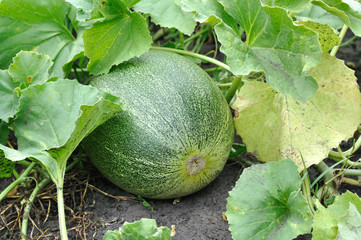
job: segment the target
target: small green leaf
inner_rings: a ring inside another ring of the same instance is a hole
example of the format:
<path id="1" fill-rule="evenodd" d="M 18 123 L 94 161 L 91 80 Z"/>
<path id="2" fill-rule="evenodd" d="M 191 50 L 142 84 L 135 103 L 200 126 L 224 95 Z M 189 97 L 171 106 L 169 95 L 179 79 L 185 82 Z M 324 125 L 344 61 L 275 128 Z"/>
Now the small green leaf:
<path id="1" fill-rule="evenodd" d="M 337 16 L 349 27 L 350 27 L 354 34 L 358 36 L 361 36 L 361 4 L 357 1 L 352 1 L 332 0 L 313 0 L 312 3 L 313 4 L 321 7 L 330 13 Z"/>
<path id="2" fill-rule="evenodd" d="M 15 166 L 15 162 L 9 160 L 5 158 L 4 154 L 1 150 L 0 153 L 0 178 L 2 178 L 11 177 L 13 170 Z"/>
<path id="3" fill-rule="evenodd" d="M 10 131 L 7 125 L 7 123 L 4 123 L 6 122 L 0 120 L 0 144 L 1 144 L 5 145 L 6 141 L 7 141 L 8 137 Z"/>
<path id="4" fill-rule="evenodd" d="M 283 7 L 287 9 L 288 11 L 297 13 L 303 11 L 308 5 L 311 1 L 312 0 L 300 0 L 296 1 L 292 0 L 261 0 L 263 4 L 270 6 L 274 6 Z"/>
<path id="5" fill-rule="evenodd" d="M 41 84 L 45 82 L 50 78 L 48 72 L 53 63 L 50 60 L 49 56 L 32 52 L 25 51 L 21 51 L 13 58 L 13 62 L 10 66 L 8 70 L 9 75 L 12 77 L 13 82 L 22 83 L 18 86 L 22 89 L 27 87 L 32 84 L 32 85 Z"/>
<path id="6" fill-rule="evenodd" d="M 310 21 L 299 23 L 309 28 L 318 33 L 319 37 L 319 41 L 323 52 L 328 52 L 333 47 L 339 45 L 341 40 L 339 36 L 332 30 L 332 28 L 325 24 L 321 24 L 316 22 Z"/>
<path id="7" fill-rule="evenodd" d="M 63 77 L 64 75 L 62 68 L 64 64 L 72 60 L 74 56 L 83 50 L 83 44 L 81 36 L 82 32 L 89 23 L 80 24 L 76 19 L 76 13 L 77 9 L 68 3 L 58 0 L 44 1 L 22 0 L 1 0 L 0 5 L 0 68 L 7 69 L 13 57 L 21 50 L 36 50 L 37 52 L 49 55 L 51 59 L 54 63 L 49 72 L 51 77 L 56 76 Z M 77 37 L 73 37 L 72 30 L 76 31 Z"/>
<path id="8" fill-rule="evenodd" d="M 230 225 L 230 229 L 233 239 L 244 239 L 251 240 L 272 239 L 285 240 L 292 239 L 301 234 L 309 233 L 311 229 L 312 217 L 305 199 L 300 191 L 302 181 L 299 175 L 297 167 L 292 160 L 286 159 L 282 161 L 256 165 L 244 170 L 227 200 L 227 210 L 226 215 Z"/>
<path id="9" fill-rule="evenodd" d="M 122 237 L 120 232 L 116 230 L 112 231 L 107 231 L 103 238 L 103 240 L 122 240 Z"/>
<path id="10" fill-rule="evenodd" d="M 139 221 L 136 221 L 132 223 L 125 222 L 121 228 L 119 230 L 120 234 L 120 238 L 115 234 L 109 235 L 109 238 L 106 238 L 107 234 L 103 240 L 122 239 L 120 240 L 137 239 L 162 240 L 167 240 L 171 239 L 170 234 L 170 229 L 166 227 L 157 227 L 156 221 L 153 219 L 148 219 L 144 218 Z M 116 238 L 110 238 L 114 236 Z"/>
<path id="11" fill-rule="evenodd" d="M 360 231 L 361 221 L 361 199 L 357 195 L 348 191 L 341 195 L 336 197 L 335 202 L 327 208 L 324 208 L 322 205 L 318 204 L 318 209 L 315 214 L 312 225 L 313 229 L 312 236 L 313 234 L 313 240 L 336 239 L 356 239 L 358 238 L 347 238 L 353 236 L 351 235 L 356 234 Z"/>
<path id="12" fill-rule="evenodd" d="M 135 10 L 144 13 L 149 13 L 153 22 L 162 26 L 170 28 L 174 27 L 185 34 L 190 35 L 194 30 L 196 23 L 193 17 L 193 13 L 183 11 L 179 4 L 179 1 L 175 0 L 143 0 L 135 5 Z"/>
<path id="13" fill-rule="evenodd" d="M 267 83 L 275 90 L 287 96 L 291 96 L 300 101 L 305 101 L 314 95 L 317 89 L 317 85 L 314 79 L 305 72 L 318 64 L 320 60 L 321 50 L 317 34 L 313 31 L 303 26 L 296 26 L 284 8 L 276 7 L 262 6 L 259 0 L 242 1 L 220 0 L 228 13 L 235 18 L 246 33 L 246 43 L 236 38 L 234 32 L 230 32 L 225 28 L 216 30 L 217 35 L 222 45 L 221 51 L 225 52 L 227 56 L 227 63 L 231 62 L 235 63 L 239 61 L 238 66 L 235 64 L 230 64 L 232 72 L 236 75 L 247 75 L 252 71 L 258 71 L 261 69 L 265 72 Z M 229 52 L 233 54 L 228 56 Z"/>
<path id="14" fill-rule="evenodd" d="M 106 17 L 103 21 L 94 23 L 93 27 L 84 31 L 83 35 L 85 51 L 85 55 L 89 57 L 90 61 L 88 65 L 88 70 L 94 74 L 100 74 L 108 72 L 112 65 L 119 64 L 133 57 L 138 56 L 148 51 L 151 45 L 152 41 L 145 19 L 138 13 L 130 11 L 122 0 L 107 0 L 101 5 L 100 12 Z"/>
<path id="15" fill-rule="evenodd" d="M 246 82 L 237 94 L 237 98 L 232 107 L 235 111 L 235 125 L 237 132 L 242 138 L 249 152 L 253 153 L 258 159 L 265 162 L 276 161 L 286 158 L 292 158 L 301 169 L 303 169 L 302 157 L 307 167 L 318 163 L 328 156 L 329 151 L 343 140 L 350 138 L 360 123 L 361 115 L 361 95 L 353 71 L 345 66 L 344 62 L 324 53 L 321 64 L 308 72 L 317 80 L 320 87 L 315 95 L 306 102 L 301 102 L 276 92 L 265 83 L 256 81 Z"/>
<path id="16" fill-rule="evenodd" d="M 0 100 L 2 104 L 0 108 L 0 117 L 3 121 L 7 122 L 10 117 L 11 119 L 18 110 L 18 106 L 19 96 L 21 91 L 29 86 L 39 84 L 46 82 L 49 78 L 48 71 L 52 65 L 52 63 L 48 56 L 32 52 L 24 51 L 20 51 L 13 59 L 13 63 L 10 65 L 8 71 L 0 70 Z"/>

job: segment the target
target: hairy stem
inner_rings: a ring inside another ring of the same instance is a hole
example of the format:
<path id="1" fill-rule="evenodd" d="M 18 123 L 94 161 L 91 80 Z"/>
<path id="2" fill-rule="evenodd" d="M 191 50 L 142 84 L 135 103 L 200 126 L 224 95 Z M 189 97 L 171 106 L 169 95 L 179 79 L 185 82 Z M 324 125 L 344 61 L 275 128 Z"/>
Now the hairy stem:
<path id="1" fill-rule="evenodd" d="M 338 168 L 333 170 L 337 172 L 343 171 L 343 175 L 346 176 L 361 176 L 361 170 L 357 169 L 344 169 Z"/>
<path id="2" fill-rule="evenodd" d="M 63 184 L 64 180 L 63 176 L 59 176 L 58 180 L 57 189 L 57 201 L 58 211 L 59 221 L 60 235 L 62 240 L 68 240 L 66 224 L 65 211 L 64 207 L 63 188 Z"/>
<path id="3" fill-rule="evenodd" d="M 231 71 L 230 67 L 227 65 L 215 59 L 208 57 L 204 55 L 191 52 L 183 50 L 171 48 L 161 47 L 156 47 L 154 46 L 150 48 L 156 50 L 162 50 L 177 53 L 184 55 L 186 55 L 198 58 L 214 64 L 218 66 L 223 68 L 228 71 Z"/>
<path id="4" fill-rule="evenodd" d="M 48 177 L 42 180 L 34 189 L 28 200 L 24 209 L 22 225 L 21 230 L 22 235 L 21 238 L 22 240 L 26 240 L 27 239 L 26 234 L 27 236 L 27 229 L 29 216 L 32 205 L 39 191 L 45 186 L 51 182 L 51 179 L 48 175 Z"/>
<path id="5" fill-rule="evenodd" d="M 230 88 L 226 94 L 225 99 L 226 97 L 227 102 L 230 103 L 234 95 L 239 87 L 243 84 L 242 80 L 242 76 L 236 76 L 233 81 L 231 86 L 230 87 Z"/>
<path id="6" fill-rule="evenodd" d="M 361 186 L 361 182 L 357 180 L 351 178 L 347 178 L 345 177 L 340 180 L 342 181 L 340 182 L 345 183 L 356 186 Z"/>
<path id="7" fill-rule="evenodd" d="M 22 234 L 21 238 L 22 240 L 26 240 L 28 221 L 29 214 L 33 203 L 36 197 L 40 190 L 51 182 L 51 179 L 49 175 L 47 175 L 47 177 L 42 180 L 34 189 L 28 200 L 24 210 L 22 225 L 21 230 Z M 67 172 L 72 169 L 75 165 L 79 163 L 80 159 L 81 158 L 75 158 L 75 160 L 67 166 L 65 171 Z"/>
<path id="8" fill-rule="evenodd" d="M 302 192 L 304 196 L 305 197 L 310 210 L 313 215 L 314 215 L 315 211 L 314 207 L 314 203 L 311 194 L 310 180 L 307 171 L 307 169 L 304 169 L 302 173 L 303 175 L 307 174 L 307 175 L 304 179 L 302 183 Z"/>
<path id="9" fill-rule="evenodd" d="M 33 162 L 32 162 L 20 176 L 0 193 L 0 202 L 6 197 L 8 193 L 18 185 L 25 181 L 25 180 L 32 169 L 35 165 L 37 163 Z"/>
<path id="10" fill-rule="evenodd" d="M 347 156 L 349 156 L 355 152 L 360 148 L 361 144 L 361 137 L 359 137 L 352 147 L 345 151 L 341 153 L 334 151 L 331 150 L 329 153 L 329 158 L 334 159 L 332 160 L 336 159 L 334 158 L 343 159 L 342 155 Z"/>
<path id="11" fill-rule="evenodd" d="M 348 26 L 345 24 L 341 30 L 340 35 L 339 33 L 340 41 L 341 43 L 342 41 L 342 40 L 344 37 L 348 29 Z M 340 46 L 340 44 L 338 45 L 333 47 L 330 53 L 331 56 L 335 56 Z"/>

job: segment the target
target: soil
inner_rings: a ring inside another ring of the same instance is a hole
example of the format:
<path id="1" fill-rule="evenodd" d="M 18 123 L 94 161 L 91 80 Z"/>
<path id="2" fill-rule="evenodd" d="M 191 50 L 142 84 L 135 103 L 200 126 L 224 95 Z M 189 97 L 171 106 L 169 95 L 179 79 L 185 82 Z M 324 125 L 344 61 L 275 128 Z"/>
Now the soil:
<path id="1" fill-rule="evenodd" d="M 229 191 L 233 188 L 242 168 L 240 164 L 229 161 L 218 178 L 202 190 L 192 195 L 177 200 L 145 200 L 150 204 L 151 208 L 143 205 L 143 201 L 115 186 L 103 177 L 92 165 L 85 162 L 79 167 L 67 174 L 64 190 L 66 207 L 67 223 L 69 234 L 69 239 L 102 239 L 106 231 L 118 229 L 125 221 L 131 222 L 145 218 L 154 218 L 159 226 L 166 226 L 170 228 L 174 225 L 175 235 L 173 240 L 197 240 L 208 239 L 225 240 L 232 239 L 231 234 L 228 229 L 228 224 L 222 214 L 226 211 L 226 201 Z M 28 231 L 28 239 L 58 239 L 58 225 L 56 201 L 56 192 L 54 186 L 50 185 L 40 193 L 31 210 Z M 19 229 L 23 207 L 21 199 L 28 199 L 34 186 L 27 187 L 20 187 L 13 196 L 0 203 L 0 240 L 7 239 L 20 239 Z M 361 38 L 347 47 L 340 50 L 337 56 L 345 61 L 348 66 L 356 70 L 356 75 L 360 84 L 361 78 Z M 347 190 L 357 193 L 361 197 L 361 188 L 343 184 L 340 189 L 341 193 Z M 10 184 L 13 178 L 0 179 L 0 191 Z M 297 237 L 298 240 L 312 239 L 310 234 Z M 316 173 L 311 166 L 310 170 L 315 177 Z M 241 157 L 250 157 L 247 154 Z"/>

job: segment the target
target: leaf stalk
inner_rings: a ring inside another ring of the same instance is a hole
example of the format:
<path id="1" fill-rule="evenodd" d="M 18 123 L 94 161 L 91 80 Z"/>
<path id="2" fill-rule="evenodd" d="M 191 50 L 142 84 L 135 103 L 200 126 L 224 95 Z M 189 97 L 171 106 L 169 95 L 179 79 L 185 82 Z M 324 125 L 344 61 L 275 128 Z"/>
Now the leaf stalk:
<path id="1" fill-rule="evenodd" d="M 6 197 L 8 193 L 18 185 L 25 181 L 25 180 L 30 172 L 32 170 L 36 163 L 34 162 L 32 162 L 20 176 L 0 193 L 0 202 Z"/>

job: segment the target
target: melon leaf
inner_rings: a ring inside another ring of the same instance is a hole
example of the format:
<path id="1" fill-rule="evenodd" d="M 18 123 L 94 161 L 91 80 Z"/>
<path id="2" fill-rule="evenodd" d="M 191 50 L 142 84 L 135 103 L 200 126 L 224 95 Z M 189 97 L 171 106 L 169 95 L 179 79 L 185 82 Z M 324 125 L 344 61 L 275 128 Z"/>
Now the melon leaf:
<path id="1" fill-rule="evenodd" d="M 19 109 L 15 116 L 14 124 L 15 134 L 18 140 L 18 150 L 14 150 L 0 144 L 0 149 L 4 151 L 6 158 L 16 161 L 21 160 L 27 157 L 32 157 L 38 159 L 49 172 L 55 183 L 57 183 L 58 174 L 65 170 L 66 161 L 70 155 L 75 149 L 83 138 L 99 125 L 121 111 L 119 99 L 108 94 L 103 93 L 93 87 L 82 85 L 75 81 L 61 79 L 54 82 L 48 82 L 43 84 L 30 87 L 23 91 L 19 101 L 20 102 Z"/>
<path id="2" fill-rule="evenodd" d="M 190 35 L 194 30 L 196 23 L 193 17 L 193 13 L 183 11 L 179 4 L 180 4 L 178 0 L 143 0 L 135 5 L 135 10 L 144 13 L 149 13 L 153 22 L 162 26 L 170 28 L 174 27 L 185 34 Z"/>
<path id="3" fill-rule="evenodd" d="M 104 236 L 103 240 L 117 240 L 138 239 L 161 240 L 171 240 L 171 233 L 169 228 L 165 227 L 157 227 L 156 221 L 153 219 L 148 219 L 144 218 L 139 221 L 136 221 L 132 223 L 125 222 L 121 228 L 117 231 L 108 231 Z"/>
<path id="4" fill-rule="evenodd" d="M 227 13 L 222 5 L 216 0 L 207 0 L 199 1 L 185 0 L 181 0 L 181 6 L 184 11 L 194 13 L 194 18 L 197 22 L 208 23 L 212 23 L 214 26 L 222 22 L 233 29 L 235 31 L 239 31 L 237 23 L 235 19 Z"/>
<path id="5" fill-rule="evenodd" d="M 66 0 L 64 1 L 68 2 L 74 6 L 78 9 L 77 20 L 81 21 L 85 21 L 85 20 L 90 18 L 91 16 L 90 14 L 93 9 L 93 0 Z"/>
<path id="6" fill-rule="evenodd" d="M 8 128 L 7 124 L 3 121 L 0 120 L 0 144 L 5 144 L 6 140 L 8 139 L 8 137 L 10 130 Z"/>
<path id="7" fill-rule="evenodd" d="M 361 117 L 361 95 L 353 71 L 345 66 L 343 62 L 327 54 L 324 54 L 320 65 L 308 72 L 318 81 L 319 88 L 315 96 L 304 103 L 276 92 L 265 83 L 256 81 L 246 82 L 237 94 L 237 99 L 232 106 L 236 111 L 235 124 L 237 133 L 241 136 L 247 147 L 248 151 L 254 154 L 260 160 L 265 162 L 272 161 L 277 161 L 288 157 L 293 159 L 299 167 L 303 170 L 302 156 L 307 167 L 318 163 L 328 156 L 329 151 L 343 140 L 350 138 L 360 123 Z"/>
<path id="8" fill-rule="evenodd" d="M 0 178 L 2 178 L 11 177 L 13 170 L 15 166 L 15 162 L 9 160 L 5 158 L 4 153 L 0 151 Z"/>
<path id="9" fill-rule="evenodd" d="M 360 234 L 361 220 L 361 199 L 357 195 L 348 191 L 341 195 L 336 197 L 334 203 L 327 208 L 324 208 L 319 202 L 317 207 L 318 209 L 315 214 L 312 225 L 313 229 L 312 235 L 314 240 L 333 239 L 358 239 L 351 236 L 361 236 L 353 234 Z"/>
<path id="10" fill-rule="evenodd" d="M 341 41 L 340 37 L 336 34 L 330 26 L 326 24 L 323 24 L 312 21 L 308 21 L 304 22 L 300 22 L 299 24 L 301 24 L 309 28 L 318 33 L 319 37 L 319 41 L 321 46 L 322 52 L 328 52 L 333 47 L 339 45 Z"/>
<path id="11" fill-rule="evenodd" d="M 312 217 L 311 213 L 305 199 L 300 191 L 302 181 L 299 175 L 297 167 L 293 161 L 288 159 L 277 162 L 256 165 L 244 170 L 227 200 L 227 210 L 226 215 L 230 225 L 230 230 L 234 239 L 246 239 L 250 240 L 269 239 L 292 239 L 301 234 L 309 233 L 311 229 Z"/>
<path id="12" fill-rule="evenodd" d="M 90 61 L 88 65 L 88 70 L 94 74 L 100 74 L 108 72 L 112 65 L 120 63 L 147 52 L 151 45 L 152 41 L 146 21 L 139 13 L 130 11 L 122 0 L 109 0 L 104 2 L 99 10 L 104 16 L 104 20 L 94 23 L 90 29 L 85 30 L 83 35 L 84 41 L 85 55 L 89 57 Z"/>
<path id="13" fill-rule="evenodd" d="M 337 16 L 352 30 L 355 35 L 360 36 L 361 36 L 361 4 L 357 1 L 353 1 L 331 0 L 313 0 L 312 3 L 317 6 L 321 7 L 330 13 Z"/>
<path id="14" fill-rule="evenodd" d="M 0 70 L 0 99 L 1 103 L 0 112 L 0 119 L 8 123 L 8 119 L 13 117 L 18 110 L 18 104 L 19 96 L 22 90 L 32 85 L 41 84 L 45 82 L 49 79 L 49 75 L 48 71 L 52 65 L 52 63 L 49 56 L 32 52 L 24 51 L 20 51 L 13 59 L 13 63 L 10 65 L 8 70 Z"/>
<path id="15" fill-rule="evenodd" d="M 300 0 L 296 1 L 292 0 L 261 0 L 263 4 L 270 6 L 275 6 L 287 8 L 289 11 L 294 12 L 300 12 L 304 10 L 307 6 L 311 0 Z"/>
<path id="16" fill-rule="evenodd" d="M 233 40 L 235 34 L 227 32 L 227 29 L 216 29 L 217 36 L 228 36 L 232 39 L 219 39 L 222 45 L 221 51 L 225 52 L 228 58 L 228 52 L 232 51 L 241 52 L 240 58 L 250 60 L 250 68 L 243 65 L 248 65 L 248 61 L 242 61 L 239 67 L 231 66 L 232 72 L 236 75 L 246 75 L 253 71 L 259 71 L 260 67 L 265 72 L 267 83 L 274 89 L 287 96 L 291 96 L 298 100 L 305 101 L 314 95 L 317 89 L 317 85 L 314 79 L 305 72 L 318 64 L 320 60 L 321 50 L 317 34 L 311 30 L 302 26 L 296 26 L 288 15 L 284 8 L 276 7 L 263 6 L 259 0 L 241 1 L 220 0 L 228 13 L 235 18 L 240 25 L 246 32 L 246 41 L 244 44 L 240 39 L 237 41 Z M 230 61 L 237 61 L 237 59 L 230 59 Z M 231 57 L 237 58 L 236 54 Z"/>
<path id="17" fill-rule="evenodd" d="M 19 0 L 4 0 L 0 2 L 0 59 L 0 68 L 7 69 L 13 57 L 21 50 L 36 50 L 37 52 L 49 55 L 51 59 L 54 63 L 49 72 L 51 77 L 55 76 L 62 77 L 65 75 L 62 69 L 64 64 L 72 60 L 74 56 L 83 50 L 83 44 L 81 36 L 88 23 L 79 23 L 76 19 L 76 9 L 71 5 L 63 1 L 47 1 Z M 76 31 L 77 37 L 72 36 L 72 30 Z"/>
<path id="18" fill-rule="evenodd" d="M 313 21 L 322 24 L 326 24 L 332 28 L 332 29 L 337 30 L 342 28 L 344 24 L 341 19 L 334 15 L 328 12 L 322 8 L 318 6 L 310 4 L 305 10 L 295 15 L 298 21 L 305 22 L 309 21 Z"/>
<path id="19" fill-rule="evenodd" d="M 337 239 L 344 240 L 349 240 L 358 239 L 361 235 L 361 215 L 359 211 L 357 209 L 354 204 L 350 203 L 349 209 L 347 210 L 346 214 L 342 219 L 342 221 L 337 224 L 338 228 L 338 232 Z"/>

